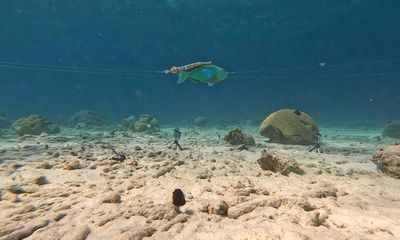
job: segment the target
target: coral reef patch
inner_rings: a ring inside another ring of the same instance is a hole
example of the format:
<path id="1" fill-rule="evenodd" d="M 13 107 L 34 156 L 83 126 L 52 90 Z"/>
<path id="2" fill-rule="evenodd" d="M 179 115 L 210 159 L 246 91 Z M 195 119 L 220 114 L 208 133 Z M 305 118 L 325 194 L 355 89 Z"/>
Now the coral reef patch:
<path id="1" fill-rule="evenodd" d="M 61 130 L 60 129 L 57 125 L 46 119 L 38 115 L 28 115 L 30 116 L 23 117 L 19 119 L 13 123 L 12 127 L 16 134 L 20 136 L 27 134 L 36 135 L 43 133 L 52 134 L 57 133 Z"/>
<path id="2" fill-rule="evenodd" d="M 149 114 L 142 114 L 135 118 L 131 118 L 130 120 L 131 122 L 128 128 L 129 128 L 129 130 L 136 132 L 158 132 L 160 129 L 159 121 L 153 116 Z"/>
<path id="3" fill-rule="evenodd" d="M 307 114 L 298 110 L 286 109 L 282 109 L 271 114 L 262 122 L 259 128 L 259 134 L 269 138 L 271 142 L 284 144 L 307 145 L 311 145 L 315 143 L 315 136 L 319 133 L 319 129 L 313 119 Z"/>
<path id="4" fill-rule="evenodd" d="M 126 117 L 121 120 L 120 125 L 123 130 L 127 130 L 131 124 L 133 124 L 139 119 L 134 115 L 130 115 Z"/>

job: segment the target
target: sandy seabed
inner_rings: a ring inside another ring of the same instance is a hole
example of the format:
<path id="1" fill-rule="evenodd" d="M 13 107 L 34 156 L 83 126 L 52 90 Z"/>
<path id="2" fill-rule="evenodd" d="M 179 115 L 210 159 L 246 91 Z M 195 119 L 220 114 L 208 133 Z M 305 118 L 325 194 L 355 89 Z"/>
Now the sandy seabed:
<path id="1" fill-rule="evenodd" d="M 400 239 L 400 181 L 378 172 L 371 160 L 375 150 L 394 142 L 385 139 L 381 141 L 375 137 L 380 133 L 374 130 L 338 129 L 332 128 L 322 129 L 324 154 L 308 153 L 310 147 L 282 145 L 267 143 L 264 138 L 258 136 L 255 127 L 243 126 L 244 130 L 255 136 L 257 145 L 246 149 L 230 145 L 218 138 L 218 132 L 222 137 L 232 126 L 227 127 L 183 128 L 181 143 L 185 151 L 175 151 L 167 148 L 173 140 L 172 128 L 164 128 L 160 133 L 146 134 L 118 131 L 111 127 L 82 130 L 64 128 L 60 134 L 18 137 L 6 130 L 0 136 L 0 239 L 68 239 L 72 240 L 95 239 L 248 239 Z M 301 175 L 292 173 L 287 176 L 261 169 L 257 162 L 263 149 L 296 160 L 305 173 Z M 183 190 L 187 203 L 178 210 L 172 204 L 172 193 L 177 187 Z M 111 159 L 117 156 L 110 149 L 110 145 L 127 158 L 122 162 Z"/>

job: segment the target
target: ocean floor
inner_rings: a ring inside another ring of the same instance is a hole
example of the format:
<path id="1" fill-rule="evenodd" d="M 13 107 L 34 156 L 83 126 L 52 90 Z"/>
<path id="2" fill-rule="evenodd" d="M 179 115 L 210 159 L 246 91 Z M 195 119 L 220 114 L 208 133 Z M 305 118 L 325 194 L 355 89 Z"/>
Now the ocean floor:
<path id="1" fill-rule="evenodd" d="M 56 135 L 25 136 L 19 137 L 5 130 L 0 136 L 0 239 L 68 239 L 72 240 L 117 239 L 268 239 L 400 239 L 400 181 L 378 172 L 371 160 L 375 151 L 394 142 L 394 140 L 378 139 L 379 130 L 322 128 L 324 154 L 308 153 L 309 147 L 272 144 L 257 134 L 256 127 L 244 126 L 240 128 L 256 137 L 256 146 L 245 148 L 224 143 L 223 137 L 233 126 L 199 128 L 189 127 L 180 129 L 183 133 L 180 143 L 185 150 L 175 151 L 167 148 L 173 141 L 172 126 L 153 134 L 143 134 L 116 130 L 112 127 L 81 130 L 66 128 Z M 263 149 L 295 159 L 305 173 L 301 175 L 292 173 L 287 176 L 261 169 L 257 162 Z M 178 211 L 172 204 L 172 192 L 177 188 L 182 189 L 187 201 Z M 111 160 L 117 155 L 110 148 L 127 157 L 124 161 Z"/>

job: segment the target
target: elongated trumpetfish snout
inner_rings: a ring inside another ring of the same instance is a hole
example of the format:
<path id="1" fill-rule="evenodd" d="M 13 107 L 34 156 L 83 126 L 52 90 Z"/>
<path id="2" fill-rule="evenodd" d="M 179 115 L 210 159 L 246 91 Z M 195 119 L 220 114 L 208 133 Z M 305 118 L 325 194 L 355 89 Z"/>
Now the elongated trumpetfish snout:
<path id="1" fill-rule="evenodd" d="M 169 74 L 167 73 L 172 73 L 176 74 L 180 72 L 178 71 L 186 71 L 191 70 L 198 67 L 206 65 L 208 65 L 212 64 L 212 61 L 209 61 L 205 62 L 198 62 L 185 65 L 178 67 L 174 66 L 169 69 L 170 70 L 165 70 L 164 73 Z"/>

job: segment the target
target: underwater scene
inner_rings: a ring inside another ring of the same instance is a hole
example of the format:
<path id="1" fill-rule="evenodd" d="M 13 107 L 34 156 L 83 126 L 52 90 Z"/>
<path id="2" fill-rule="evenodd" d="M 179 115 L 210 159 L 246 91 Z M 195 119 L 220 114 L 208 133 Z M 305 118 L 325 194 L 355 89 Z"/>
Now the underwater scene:
<path id="1" fill-rule="evenodd" d="M 171 0 L 3 0 L 0 8 L 0 240 L 74 240 L 209 239 L 236 240 L 281 239 L 400 239 L 400 0 L 346 0 L 203 0 L 193 1 Z"/>

